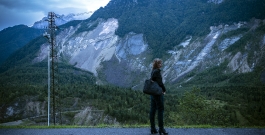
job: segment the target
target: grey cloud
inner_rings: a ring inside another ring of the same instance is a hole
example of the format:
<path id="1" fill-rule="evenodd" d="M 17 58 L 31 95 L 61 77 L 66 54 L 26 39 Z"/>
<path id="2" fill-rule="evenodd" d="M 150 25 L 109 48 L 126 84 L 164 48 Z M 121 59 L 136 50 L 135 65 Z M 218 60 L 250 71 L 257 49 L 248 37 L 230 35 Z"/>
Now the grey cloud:
<path id="1" fill-rule="evenodd" d="M 67 1 L 62 0 L 58 1 L 52 0 L 0 0 L 0 7 L 2 6 L 8 9 L 11 9 L 16 11 L 29 12 L 48 12 L 49 10 L 56 9 L 61 5 L 59 4 Z"/>
<path id="2" fill-rule="evenodd" d="M 69 8 L 62 8 L 56 7 L 67 1 L 68 0 L 60 0 L 62 1 L 54 0 L 0 0 L 0 13 L 1 11 L 0 19 L 0 31 L 4 28 L 9 27 L 7 26 L 12 26 L 20 24 L 30 25 L 37 21 L 41 19 L 47 14 L 51 11 L 58 12 L 58 14 L 65 13 L 63 12 L 67 13 L 70 11 L 75 11 L 79 9 Z"/>
<path id="3" fill-rule="evenodd" d="M 104 1 L 110 1 L 108 0 L 0 0 L 0 31 L 8 26 L 13 26 L 19 24 L 23 24 L 30 25 L 37 21 L 41 19 L 48 14 L 48 12 L 52 11 L 58 14 L 64 14 L 86 12 L 89 8 L 97 6 Z M 85 4 L 89 3 L 89 5 Z"/>

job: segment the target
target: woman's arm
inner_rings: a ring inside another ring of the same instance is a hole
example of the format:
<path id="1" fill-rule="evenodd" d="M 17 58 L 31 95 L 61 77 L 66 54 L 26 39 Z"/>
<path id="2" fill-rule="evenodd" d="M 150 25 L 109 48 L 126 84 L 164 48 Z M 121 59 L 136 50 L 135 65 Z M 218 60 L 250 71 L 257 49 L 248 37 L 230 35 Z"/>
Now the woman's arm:
<path id="1" fill-rule="evenodd" d="M 161 74 L 159 68 L 158 70 L 154 70 L 152 78 L 152 80 L 157 82 L 160 87 L 162 88 L 163 92 L 166 92 L 166 89 L 163 83 Z"/>

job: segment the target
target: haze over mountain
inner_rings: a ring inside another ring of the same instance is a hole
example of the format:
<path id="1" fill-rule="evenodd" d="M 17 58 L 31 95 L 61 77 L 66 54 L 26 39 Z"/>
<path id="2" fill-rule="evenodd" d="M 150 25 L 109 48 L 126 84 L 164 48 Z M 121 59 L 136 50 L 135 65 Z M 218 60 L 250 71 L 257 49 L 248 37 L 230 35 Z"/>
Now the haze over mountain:
<path id="1" fill-rule="evenodd" d="M 57 15 L 57 17 L 55 19 L 56 25 L 59 26 L 71 21 L 76 20 L 84 20 L 89 18 L 93 13 L 92 11 L 88 12 L 80 13 L 76 14 L 72 13 L 67 15 Z M 43 19 L 34 23 L 32 27 L 34 28 L 41 29 L 46 29 L 48 25 L 48 24 L 46 20 L 47 20 L 47 17 L 44 17 Z"/>
<path id="2" fill-rule="evenodd" d="M 64 110 L 70 110 L 76 107 L 88 113 L 87 104 L 77 102 L 91 99 L 91 106 L 102 109 L 106 114 L 111 116 L 110 121 L 104 122 L 116 123 L 116 117 L 119 122 L 144 123 L 148 121 L 140 113 L 147 113 L 146 107 L 147 101 L 145 97 L 136 92 L 142 89 L 144 80 L 150 77 L 152 59 L 159 57 L 164 61 L 162 71 L 163 78 L 168 90 L 168 100 L 173 102 L 168 103 L 170 113 L 166 119 L 175 124 L 194 124 L 196 119 L 198 120 L 197 124 L 230 125 L 238 124 L 245 125 L 264 125 L 264 118 L 260 114 L 265 112 L 262 97 L 264 93 L 265 57 L 264 53 L 265 43 L 265 2 L 258 0 L 147 0 L 111 0 L 106 7 L 98 9 L 88 19 L 71 21 L 60 26 L 56 36 L 56 46 L 59 63 L 58 75 L 60 79 L 60 96 L 69 106 L 64 106 Z M 14 118 L 15 116 L 26 117 L 46 114 L 46 110 L 42 108 L 42 112 L 28 113 L 23 112 L 23 106 L 29 102 L 38 101 L 37 107 L 41 108 L 39 101 L 46 102 L 46 94 L 40 91 L 46 88 L 47 78 L 47 62 L 49 45 L 44 37 L 40 36 L 34 39 L 14 53 L 1 65 L 1 95 L 9 95 L 3 89 L 10 89 L 16 93 L 2 98 L 2 120 L 9 121 L 4 118 Z M 192 93 L 181 97 L 185 91 L 190 91 L 194 87 L 198 87 L 206 97 L 199 96 L 197 101 L 203 104 L 204 108 L 197 114 L 204 117 L 196 118 L 191 112 L 195 111 L 184 105 L 194 106 L 191 102 L 193 97 Z M 65 123 L 73 123 L 65 115 Z M 25 96 L 32 96 L 32 100 L 26 101 Z M 19 100 L 24 100 L 23 104 L 16 103 Z M 204 119 L 211 116 L 216 120 Z M 16 90 L 23 85 L 23 91 Z M 5 37 L 1 36 L 1 39 L 6 39 L 11 36 Z M 77 119 L 81 123 L 88 123 Z M 119 113 L 114 108 L 119 108 Z M 102 104 L 98 104 L 99 98 Z M 17 99 L 13 96 L 22 97 Z M 135 104 L 139 105 L 133 109 Z M 178 107 L 183 108 L 178 111 Z"/>

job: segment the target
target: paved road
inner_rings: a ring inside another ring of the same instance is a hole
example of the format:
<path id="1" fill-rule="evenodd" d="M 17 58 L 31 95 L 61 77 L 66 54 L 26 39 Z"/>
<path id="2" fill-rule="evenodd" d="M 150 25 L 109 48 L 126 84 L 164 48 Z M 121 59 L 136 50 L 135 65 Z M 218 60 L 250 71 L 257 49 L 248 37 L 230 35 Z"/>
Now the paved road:
<path id="1" fill-rule="evenodd" d="M 150 135 L 149 128 L 71 128 L 69 129 L 0 129 L 0 135 Z M 244 128 L 215 128 L 211 129 L 195 128 L 167 128 L 167 132 L 168 131 L 170 135 L 265 135 L 265 129 Z"/>

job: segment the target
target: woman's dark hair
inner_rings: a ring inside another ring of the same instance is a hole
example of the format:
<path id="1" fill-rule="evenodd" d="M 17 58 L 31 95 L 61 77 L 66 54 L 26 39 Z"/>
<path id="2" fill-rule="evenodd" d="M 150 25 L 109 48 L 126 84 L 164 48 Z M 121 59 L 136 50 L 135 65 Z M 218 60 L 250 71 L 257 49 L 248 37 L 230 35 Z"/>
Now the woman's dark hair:
<path id="1" fill-rule="evenodd" d="M 153 69 L 158 69 L 159 68 L 159 64 L 163 63 L 162 62 L 162 60 L 158 58 L 155 58 L 153 62 Z"/>

